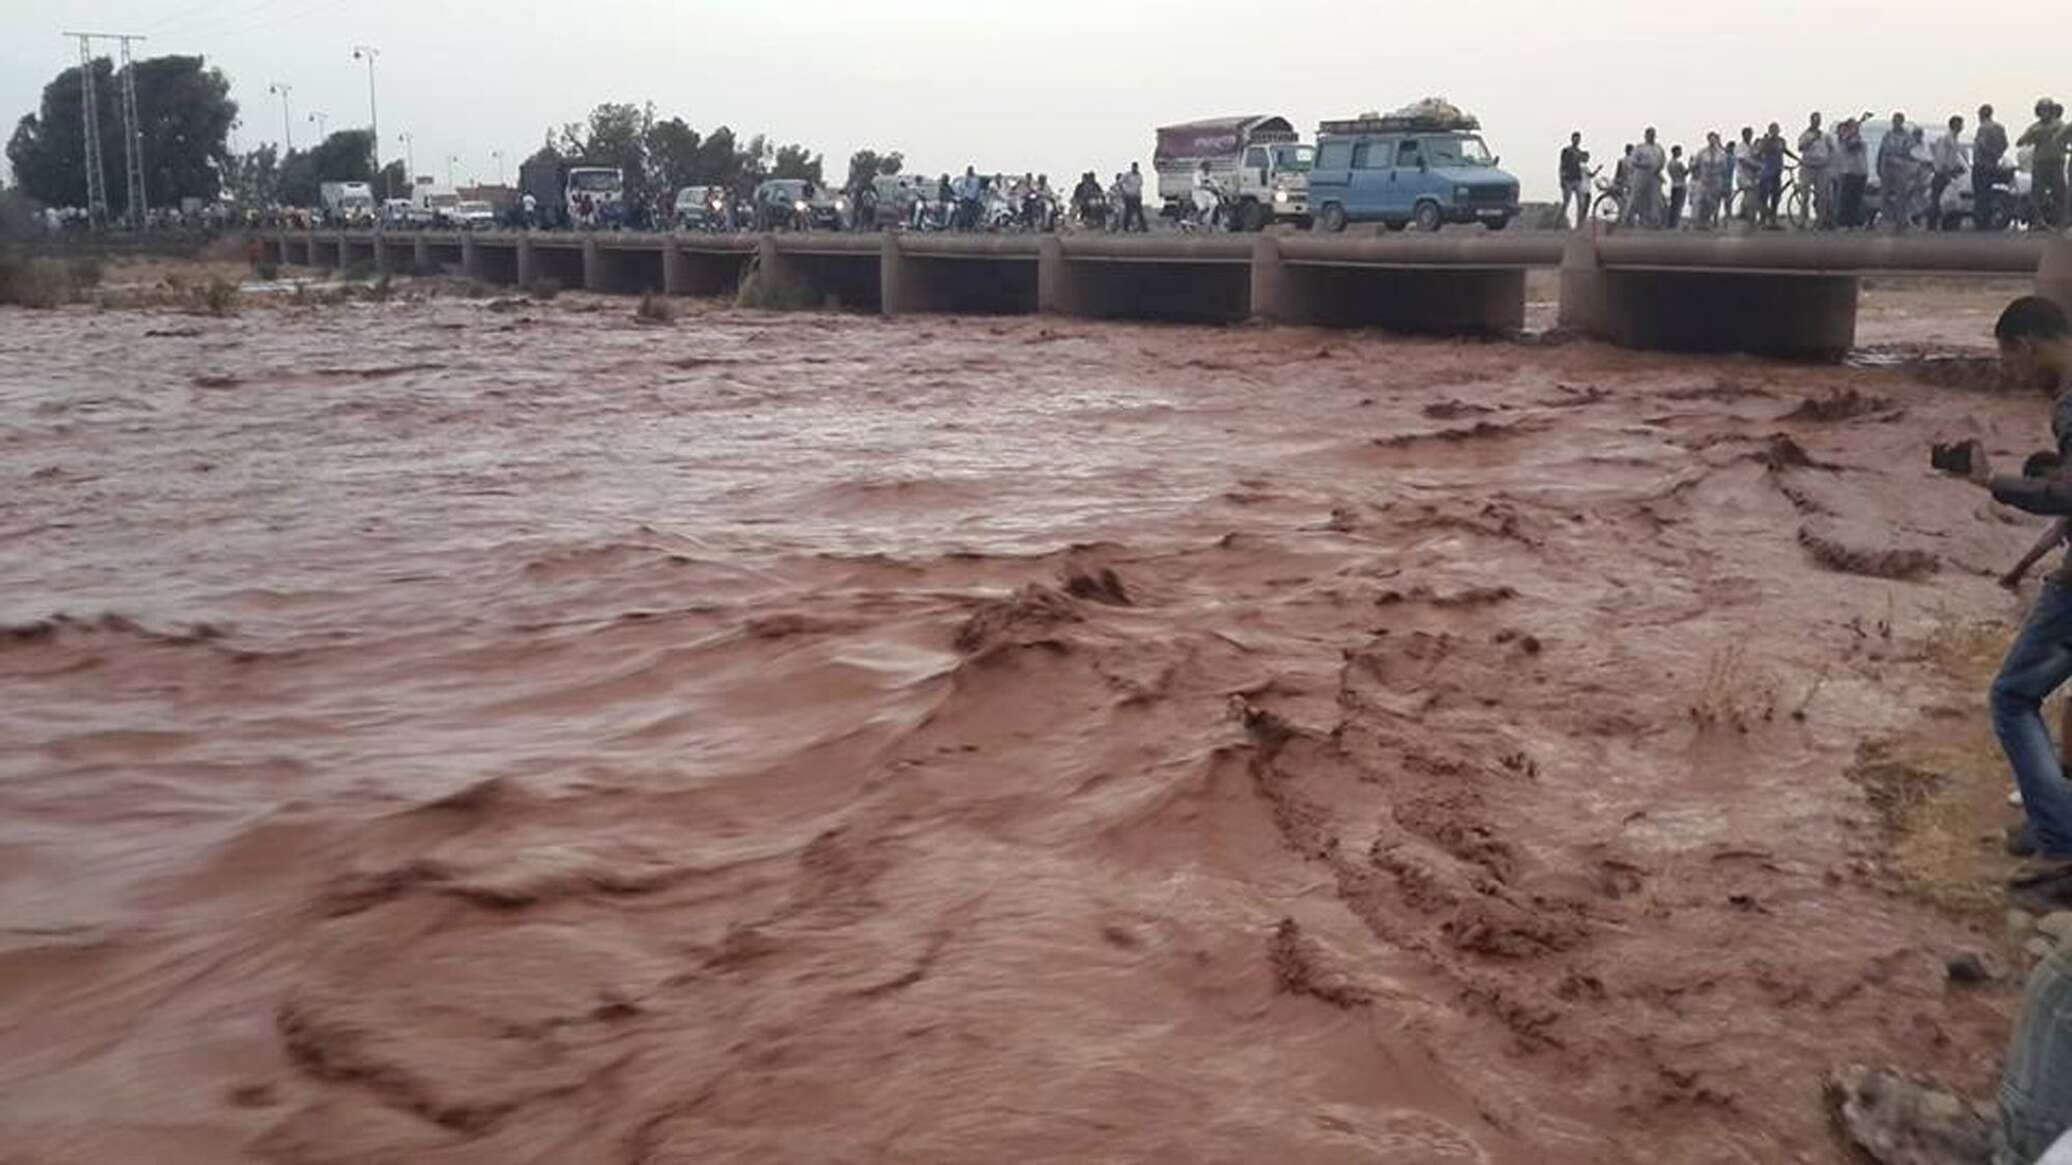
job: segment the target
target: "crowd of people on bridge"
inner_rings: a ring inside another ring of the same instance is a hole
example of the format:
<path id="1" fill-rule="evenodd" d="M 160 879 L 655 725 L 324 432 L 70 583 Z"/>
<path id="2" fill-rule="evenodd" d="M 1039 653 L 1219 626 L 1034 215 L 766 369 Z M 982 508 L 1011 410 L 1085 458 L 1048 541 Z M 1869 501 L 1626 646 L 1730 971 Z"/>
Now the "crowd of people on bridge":
<path id="1" fill-rule="evenodd" d="M 1627 227 L 1714 230 L 1736 222 L 1774 230 L 1787 225 L 1816 230 L 2003 229 L 2022 222 L 2036 229 L 2060 229 L 2072 223 L 2066 160 L 2072 152 L 2072 130 L 2059 103 L 2047 97 L 2035 103 L 2035 123 L 2013 137 L 1989 104 L 1980 107 L 1973 127 L 1960 115 L 1950 116 L 1934 134 L 1899 111 L 1886 118 L 1867 113 L 1827 126 L 1819 111 L 1792 137 L 1773 121 L 1759 135 L 1753 126 L 1742 127 L 1736 140 L 1708 131 L 1704 146 L 1688 154 L 1682 144 L 1663 146 L 1654 127 L 1645 129 L 1641 143 L 1627 144 L 1607 176 L 1575 132 L 1559 154 L 1562 220 L 1577 226 L 1593 217 Z M 2023 150 L 2031 151 L 2026 174 L 2016 161 Z"/>

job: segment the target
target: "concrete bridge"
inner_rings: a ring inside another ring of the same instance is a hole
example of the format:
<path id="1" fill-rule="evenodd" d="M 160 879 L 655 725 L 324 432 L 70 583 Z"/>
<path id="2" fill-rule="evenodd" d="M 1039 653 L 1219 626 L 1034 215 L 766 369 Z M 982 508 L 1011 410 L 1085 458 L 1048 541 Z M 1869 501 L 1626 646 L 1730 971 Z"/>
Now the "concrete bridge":
<path id="1" fill-rule="evenodd" d="M 1853 346 L 1859 287 L 1864 275 L 2024 277 L 2072 310 L 2072 240 L 2039 236 L 1599 233 L 1583 232 L 1492 235 L 989 235 L 795 233 L 754 235 L 526 232 L 270 231 L 258 236 L 265 255 L 283 265 L 367 266 L 384 273 L 445 271 L 495 284 L 533 286 L 545 281 L 597 292 L 730 295 L 750 270 L 813 301 L 890 314 L 925 312 L 1012 314 L 1040 312 L 1082 317 L 1214 322 L 1246 320 L 1447 334 L 1504 333 L 1523 327 L 1527 270 L 1559 269 L 1562 327 L 1636 348 L 1834 356 Z"/>

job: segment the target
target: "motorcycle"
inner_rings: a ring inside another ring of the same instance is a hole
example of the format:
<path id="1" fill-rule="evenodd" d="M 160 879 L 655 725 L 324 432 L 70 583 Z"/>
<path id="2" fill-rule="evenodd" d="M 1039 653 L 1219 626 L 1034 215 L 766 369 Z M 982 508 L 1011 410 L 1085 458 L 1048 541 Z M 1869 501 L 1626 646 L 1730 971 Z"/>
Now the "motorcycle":
<path id="1" fill-rule="evenodd" d="M 1211 232 L 1228 227 L 1229 198 L 1220 185 L 1213 182 L 1195 188 L 1192 192 L 1191 210 L 1178 219 L 1177 225 L 1182 232 Z"/>

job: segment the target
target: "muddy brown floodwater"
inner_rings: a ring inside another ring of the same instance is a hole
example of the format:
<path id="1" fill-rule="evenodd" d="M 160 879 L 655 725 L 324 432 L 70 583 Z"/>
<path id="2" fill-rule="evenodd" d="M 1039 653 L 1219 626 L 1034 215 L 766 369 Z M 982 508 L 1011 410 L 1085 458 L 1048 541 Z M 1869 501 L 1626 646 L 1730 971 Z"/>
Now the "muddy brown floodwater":
<path id="1" fill-rule="evenodd" d="M 2012 453 L 2041 441 L 2043 404 L 1887 370 L 1662 357 L 1581 344 L 1472 344 L 1314 331 L 694 311 L 670 327 L 637 326 L 627 302 L 567 298 L 531 306 L 456 300 L 248 310 L 228 321 L 149 311 L 0 314 L 0 1137 L 13 1161 L 535 1161 L 1838 1162 L 1819 1093 L 1822 1072 L 1852 1060 L 1929 1072 L 1982 1097 L 1996 1073 L 2014 989 L 1952 990 L 1943 961 L 2000 935 L 1896 893 L 1874 868 L 1881 836 L 1848 767 L 1864 740 L 1983 714 L 1916 650 L 1940 619 L 2015 614 L 1991 580 L 2036 533 L 1925 468 L 1929 440 L 1973 433 Z M 2000 291 L 1958 287 L 1894 298 L 1865 334 L 1905 341 L 1920 320 L 1991 320 Z"/>

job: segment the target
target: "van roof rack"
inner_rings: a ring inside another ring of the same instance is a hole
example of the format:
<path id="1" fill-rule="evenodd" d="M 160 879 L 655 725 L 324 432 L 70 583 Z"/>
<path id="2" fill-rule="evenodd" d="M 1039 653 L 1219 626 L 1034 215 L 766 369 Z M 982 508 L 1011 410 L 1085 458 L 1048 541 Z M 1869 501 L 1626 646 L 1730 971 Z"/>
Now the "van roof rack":
<path id="1" fill-rule="evenodd" d="M 1428 132 L 1479 131 L 1481 127 L 1478 119 L 1471 115 L 1448 116 L 1440 115 L 1410 115 L 1393 114 L 1385 116 L 1367 115 L 1351 118 L 1320 121 L 1318 128 L 1318 134 L 1354 134 L 1392 132 Z"/>

